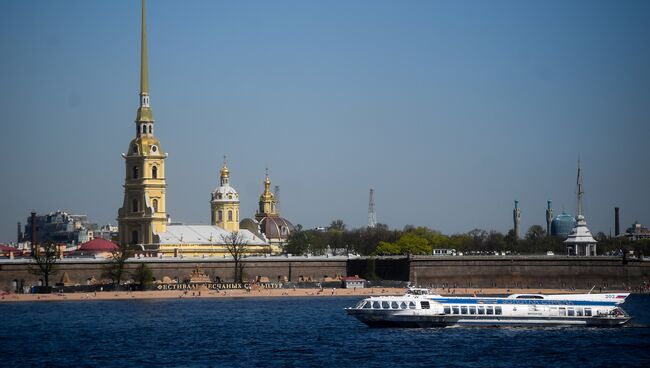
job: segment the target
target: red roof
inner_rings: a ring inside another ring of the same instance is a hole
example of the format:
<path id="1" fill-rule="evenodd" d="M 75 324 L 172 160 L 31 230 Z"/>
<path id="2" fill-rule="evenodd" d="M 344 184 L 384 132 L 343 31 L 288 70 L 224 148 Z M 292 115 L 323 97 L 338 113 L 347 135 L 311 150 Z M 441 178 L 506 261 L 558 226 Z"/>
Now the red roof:
<path id="1" fill-rule="evenodd" d="M 96 238 L 81 245 L 78 251 L 112 251 L 119 250 L 118 245 L 110 241 L 100 238 Z"/>
<path id="2" fill-rule="evenodd" d="M 343 277 L 342 280 L 345 281 L 365 281 L 365 279 L 363 279 L 357 276 L 350 276 L 346 277 Z"/>
<path id="3" fill-rule="evenodd" d="M 19 252 L 19 250 L 17 248 L 9 246 L 2 244 L 0 244 L 0 251 L 3 252 Z"/>

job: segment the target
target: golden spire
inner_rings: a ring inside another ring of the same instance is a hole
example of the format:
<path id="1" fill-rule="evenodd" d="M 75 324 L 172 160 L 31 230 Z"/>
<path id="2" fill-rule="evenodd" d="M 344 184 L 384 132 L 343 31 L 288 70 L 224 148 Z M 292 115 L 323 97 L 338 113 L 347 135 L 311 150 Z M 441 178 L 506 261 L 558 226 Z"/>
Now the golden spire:
<path id="1" fill-rule="evenodd" d="M 148 61 L 146 35 L 146 23 L 145 4 L 145 0 L 142 0 L 141 28 L 141 64 L 140 87 L 140 94 L 149 94 L 148 85 Z"/>
<path id="2" fill-rule="evenodd" d="M 266 175 L 264 183 L 265 187 L 265 194 L 268 193 L 270 193 L 270 183 L 271 185 L 270 179 L 268 173 L 268 168 L 266 168 Z"/>
<path id="3" fill-rule="evenodd" d="M 153 115 L 149 103 L 148 67 L 147 39 L 146 36 L 146 23 L 145 0 L 142 0 L 141 29 L 141 60 L 140 83 L 140 104 L 138 109 L 136 121 L 138 122 L 142 121 L 153 122 Z"/>
<path id="4" fill-rule="evenodd" d="M 222 179 L 224 177 L 229 177 L 229 170 L 227 166 L 226 157 L 226 155 L 224 155 L 223 158 L 223 166 L 221 170 L 220 171 Z"/>

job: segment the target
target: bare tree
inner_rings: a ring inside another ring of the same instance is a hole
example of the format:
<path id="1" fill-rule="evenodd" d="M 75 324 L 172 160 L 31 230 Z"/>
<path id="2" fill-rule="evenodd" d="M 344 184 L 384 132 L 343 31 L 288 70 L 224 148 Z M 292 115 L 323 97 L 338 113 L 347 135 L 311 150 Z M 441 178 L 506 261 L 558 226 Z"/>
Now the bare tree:
<path id="1" fill-rule="evenodd" d="M 233 258 L 234 264 L 234 282 L 243 283 L 243 272 L 245 265 L 242 261 L 243 257 L 248 250 L 246 241 L 243 239 L 243 235 L 236 231 L 230 233 L 226 235 L 221 234 L 221 238 L 226 248 L 229 253 Z"/>
<path id="2" fill-rule="evenodd" d="M 123 277 L 125 272 L 125 266 L 127 260 L 131 255 L 128 245 L 120 245 L 119 248 L 111 252 L 111 256 L 109 258 L 109 263 L 103 267 L 103 275 L 109 278 L 116 283 L 116 289 L 119 289 Z"/>
<path id="3" fill-rule="evenodd" d="M 52 242 L 47 242 L 40 246 L 36 245 L 32 245 L 31 256 L 34 259 L 35 267 L 30 264 L 29 268 L 29 272 L 38 276 L 43 276 L 44 286 L 49 286 L 49 277 L 57 273 L 56 263 L 59 255 L 58 246 Z"/>

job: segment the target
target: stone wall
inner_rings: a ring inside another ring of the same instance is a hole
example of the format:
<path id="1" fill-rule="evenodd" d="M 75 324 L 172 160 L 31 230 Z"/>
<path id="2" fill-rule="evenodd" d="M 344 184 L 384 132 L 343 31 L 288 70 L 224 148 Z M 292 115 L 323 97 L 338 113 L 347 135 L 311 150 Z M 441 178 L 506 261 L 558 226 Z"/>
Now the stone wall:
<path id="1" fill-rule="evenodd" d="M 346 275 L 346 259 L 317 260 L 284 258 L 276 259 L 247 261 L 244 270 L 244 280 L 253 280 L 257 276 L 266 276 L 272 282 L 278 281 L 278 277 L 291 277 L 291 281 L 298 281 L 301 276 L 306 279 L 320 280 L 325 276 Z M 214 280 L 218 277 L 224 281 L 233 281 L 234 262 L 227 260 L 167 260 L 161 261 L 148 259 L 143 261 L 130 260 L 127 265 L 126 275 L 131 274 L 143 262 L 151 269 L 155 280 L 162 280 L 165 275 L 173 279 L 178 277 L 181 281 L 190 274 L 197 265 Z M 88 279 L 93 277 L 99 282 L 102 278 L 102 269 L 107 263 L 95 260 L 75 261 L 66 260 L 57 265 L 58 273 L 50 278 L 50 284 L 53 285 L 61 280 L 64 272 L 68 274 L 71 283 L 85 285 Z M 39 277 L 29 272 L 29 261 L 14 260 L 5 262 L 0 261 L 0 290 L 12 290 L 14 279 L 20 284 L 29 286 L 38 284 Z M 124 276 L 125 281 L 131 276 Z"/>
<path id="2" fill-rule="evenodd" d="M 411 258 L 409 274 L 410 281 L 424 286 L 445 284 L 449 286 L 466 287 L 493 287 L 568 288 L 572 287 L 581 289 L 590 288 L 596 285 L 597 291 L 602 285 L 611 288 L 637 287 L 644 282 L 650 282 L 650 263 L 633 260 L 624 263 L 621 258 L 611 257 L 571 257 L 551 256 L 476 257 L 468 256 L 427 257 L 419 256 Z"/>
<path id="3" fill-rule="evenodd" d="M 442 257 L 416 256 L 409 259 L 396 257 L 365 258 L 348 260 L 344 258 L 312 259 L 300 257 L 247 260 L 244 272 L 246 280 L 253 280 L 257 275 L 268 277 L 270 282 L 276 282 L 279 277 L 290 277 L 292 281 L 298 281 L 300 277 L 321 280 L 324 276 L 347 275 L 357 275 L 369 279 L 389 279 L 406 281 L 425 286 L 431 285 L 439 287 L 443 284 L 463 288 L 502 287 L 587 288 L 605 286 L 610 288 L 637 287 L 644 282 L 650 282 L 650 263 L 633 260 L 624 263 L 619 257 L 527 257 L 523 256 L 499 257 L 448 256 Z M 143 261 L 152 270 L 155 278 L 160 281 L 164 276 L 184 280 L 197 265 L 214 280 L 218 276 L 222 281 L 231 282 L 234 266 L 232 261 L 217 259 L 185 259 L 169 260 L 146 259 L 129 261 L 126 274 L 133 272 Z M 100 260 L 66 260 L 58 265 L 59 272 L 51 278 L 51 284 L 59 282 L 65 271 L 72 283 L 85 284 L 87 279 L 93 277 L 98 281 L 102 279 L 102 268 L 105 264 Z M 11 290 L 14 279 L 25 285 L 37 285 L 39 277 L 28 273 L 28 260 L 0 260 L 0 290 Z"/>

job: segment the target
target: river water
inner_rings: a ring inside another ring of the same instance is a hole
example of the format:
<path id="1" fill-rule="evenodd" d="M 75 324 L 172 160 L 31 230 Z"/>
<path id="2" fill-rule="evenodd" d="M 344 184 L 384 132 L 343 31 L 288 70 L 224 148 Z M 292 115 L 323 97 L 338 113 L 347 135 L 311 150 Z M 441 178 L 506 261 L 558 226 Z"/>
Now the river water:
<path id="1" fill-rule="evenodd" d="M 615 366 L 650 367 L 650 295 L 632 295 L 622 307 L 635 318 L 627 328 L 468 328 L 418 329 L 371 329 L 344 313 L 343 308 L 354 305 L 360 298 L 280 298 L 102 301 L 29 302 L 0 304 L 0 341 L 2 348 L 1 364 L 5 367 L 36 366 L 59 367 L 314 367 L 476 367 L 608 367 Z"/>

